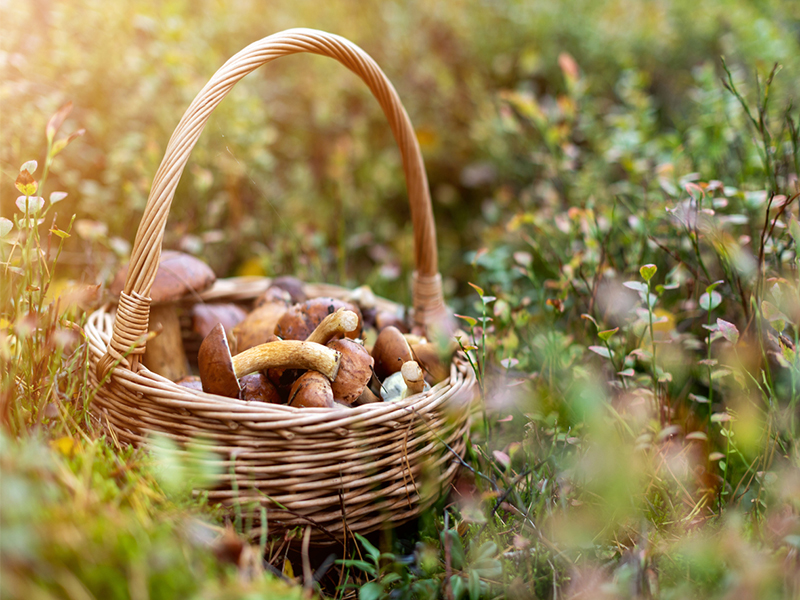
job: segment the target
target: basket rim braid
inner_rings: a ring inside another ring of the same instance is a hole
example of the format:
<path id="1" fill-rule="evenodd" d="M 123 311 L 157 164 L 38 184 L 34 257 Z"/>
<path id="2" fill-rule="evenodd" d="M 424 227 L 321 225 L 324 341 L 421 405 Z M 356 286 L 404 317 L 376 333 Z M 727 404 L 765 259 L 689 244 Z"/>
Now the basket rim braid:
<path id="1" fill-rule="evenodd" d="M 312 542 L 338 540 L 352 532 L 364 533 L 414 518 L 446 491 L 463 456 L 476 378 L 464 355 L 457 353 L 450 366 L 450 376 L 427 391 L 392 403 L 374 403 L 346 409 L 300 408 L 228 398 L 185 388 L 143 367 L 140 360 L 146 349 L 151 289 L 160 260 L 166 220 L 182 172 L 209 116 L 237 81 L 258 67 L 284 55 L 307 52 L 334 58 L 363 79 L 383 109 L 401 154 L 414 234 L 413 321 L 424 330 L 447 317 L 439 272 L 434 220 L 423 160 L 411 122 L 392 85 L 371 57 L 356 45 L 339 36 L 312 29 L 292 29 L 260 39 L 233 56 L 213 76 L 189 106 L 172 135 L 155 178 L 135 239 L 125 285 L 116 306 L 105 306 L 89 315 L 85 329 L 90 351 L 90 376 L 97 390 L 91 408 L 114 440 L 141 445 L 155 432 L 175 441 L 180 449 L 190 444 L 213 452 L 207 463 L 219 470 L 213 485 L 207 493 L 210 499 L 235 507 L 238 513 L 272 532 L 285 532 L 297 527 L 309 528 Z M 249 301 L 269 287 L 269 277 L 219 279 L 212 288 L 198 295 L 197 301 Z M 328 284 L 305 284 L 306 295 L 350 299 L 352 291 Z M 377 298 L 377 304 L 400 313 L 403 307 L 389 299 Z"/>

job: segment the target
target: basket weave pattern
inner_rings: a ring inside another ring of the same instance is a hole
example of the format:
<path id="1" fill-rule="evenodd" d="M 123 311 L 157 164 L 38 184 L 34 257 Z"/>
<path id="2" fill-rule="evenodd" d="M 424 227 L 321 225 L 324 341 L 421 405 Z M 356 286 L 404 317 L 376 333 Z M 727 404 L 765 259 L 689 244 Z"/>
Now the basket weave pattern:
<path id="1" fill-rule="evenodd" d="M 237 81 L 261 65 L 288 54 L 307 52 L 333 57 L 361 77 L 381 104 L 400 150 L 408 189 L 414 237 L 413 319 L 424 328 L 445 315 L 437 257 L 435 228 L 423 162 L 411 123 L 392 85 L 368 54 L 343 38 L 314 30 L 296 29 L 270 36 L 248 46 L 225 63 L 192 102 L 169 141 L 136 236 L 125 286 L 116 307 L 100 309 L 90 316 L 86 329 L 95 383 L 101 382 L 92 407 L 112 436 L 124 442 L 143 445 L 151 432 L 160 432 L 181 444 L 196 443 L 217 454 L 214 464 L 222 473 L 216 487 L 209 492 L 210 499 L 232 505 L 238 502 L 244 515 L 258 519 L 264 505 L 270 531 L 313 525 L 312 540 L 346 536 L 348 530 L 362 533 L 413 518 L 448 487 L 463 452 L 475 379 L 470 367 L 457 355 L 451 366 L 451 376 L 428 391 L 398 402 L 370 404 L 346 410 L 302 408 L 249 402 L 188 390 L 144 368 L 139 360 L 146 347 L 151 288 L 159 262 L 166 220 L 181 174 L 210 114 Z M 202 301 L 244 301 L 256 298 L 270 283 L 264 278 L 222 280 L 200 297 Z M 306 285 L 306 295 L 346 298 L 350 292 L 334 285 Z M 380 298 L 382 306 L 397 311 L 398 305 Z"/>

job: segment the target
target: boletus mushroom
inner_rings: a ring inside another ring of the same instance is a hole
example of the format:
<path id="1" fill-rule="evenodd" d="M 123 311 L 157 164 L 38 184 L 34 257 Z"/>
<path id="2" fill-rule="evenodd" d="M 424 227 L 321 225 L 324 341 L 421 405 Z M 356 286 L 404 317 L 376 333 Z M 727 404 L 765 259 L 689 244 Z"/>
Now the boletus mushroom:
<path id="1" fill-rule="evenodd" d="M 335 400 L 343 404 L 350 405 L 359 398 L 372 375 L 373 359 L 362 345 L 351 339 L 345 338 L 330 342 L 327 347 L 337 351 L 341 354 L 341 364 L 338 373 L 331 384 Z"/>
<path id="2" fill-rule="evenodd" d="M 357 314 L 359 323 L 356 329 L 346 334 L 348 338 L 355 339 L 361 337 L 362 321 L 360 311 L 356 305 L 333 298 L 322 297 L 311 299 L 295 305 L 288 309 L 275 326 L 274 333 L 284 340 L 305 340 L 323 320 L 327 316 L 342 308 L 349 310 Z"/>
<path id="3" fill-rule="evenodd" d="M 334 397 L 330 382 L 325 376 L 318 372 L 314 371 L 307 371 L 296 380 L 292 386 L 290 391 L 288 404 L 294 407 L 317 407 L 332 408 L 335 406 Z"/>
<path id="4" fill-rule="evenodd" d="M 242 321 L 233 328 L 232 332 L 236 351 L 241 352 L 250 348 L 267 342 L 269 337 L 274 334 L 275 327 L 280 319 L 291 305 L 289 293 L 280 288 L 271 287 L 260 297 L 265 300 L 256 306 Z"/>
<path id="5" fill-rule="evenodd" d="M 277 404 L 283 402 L 278 391 L 263 373 L 258 372 L 245 375 L 239 379 L 241 390 L 239 395 L 240 399 L 247 401 L 256 401 Z"/>
<path id="6" fill-rule="evenodd" d="M 266 343 L 232 356 L 223 327 L 218 324 L 202 343 L 198 355 L 198 367 L 205 392 L 230 397 L 238 397 L 241 390 L 239 379 L 248 374 L 274 367 L 294 368 L 318 371 L 331 380 L 335 379 L 340 369 L 341 354 L 335 349 L 311 342 L 292 340 L 285 340 Z"/>
<path id="7" fill-rule="evenodd" d="M 413 360 L 411 348 L 402 332 L 394 326 L 388 326 L 380 331 L 372 350 L 372 356 L 375 362 L 374 367 L 376 376 L 382 381 L 387 377 L 392 374 L 399 371 L 405 362 Z"/>
<path id="8" fill-rule="evenodd" d="M 430 385 L 425 381 L 424 373 L 417 362 L 413 361 L 407 361 L 402 366 L 401 370 L 391 375 L 385 379 L 381 388 L 381 396 L 384 401 L 389 402 L 400 400 L 412 395 L 426 391 L 430 389 Z"/>
<path id="9" fill-rule="evenodd" d="M 196 295 L 212 286 L 216 278 L 212 269 L 202 261 L 195 257 L 181 252 L 167 250 L 161 253 L 159 265 L 150 293 L 151 303 L 149 317 L 149 331 L 160 332 L 147 342 L 143 363 L 149 369 L 173 381 L 177 381 L 189 373 L 189 365 L 183 346 L 179 316 L 179 301 L 189 296 Z M 128 265 L 118 272 L 110 287 L 110 292 L 118 296 L 123 291 L 128 271 Z"/>
<path id="10" fill-rule="evenodd" d="M 280 289 L 288 293 L 290 297 L 290 303 L 295 304 L 308 300 L 304 290 L 304 285 L 302 281 L 292 276 L 280 276 L 272 279 L 267 292 L 255 300 L 255 308 L 265 302 L 270 300 L 269 296 L 270 290 Z"/>

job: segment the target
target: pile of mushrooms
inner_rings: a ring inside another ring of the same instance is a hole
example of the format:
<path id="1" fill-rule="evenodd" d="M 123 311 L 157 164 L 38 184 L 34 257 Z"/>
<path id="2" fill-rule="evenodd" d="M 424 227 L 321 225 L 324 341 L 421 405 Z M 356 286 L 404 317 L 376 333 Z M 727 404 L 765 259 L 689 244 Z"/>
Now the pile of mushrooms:
<path id="1" fill-rule="evenodd" d="M 217 324 L 200 344 L 197 363 L 200 378 L 187 378 L 177 383 L 215 394 L 250 401 L 281 403 L 296 407 L 335 408 L 357 406 L 365 403 L 395 401 L 426 391 L 447 376 L 448 372 L 433 345 L 422 337 L 410 334 L 403 318 L 375 310 L 374 297 L 368 288 L 360 288 L 351 295 L 350 301 L 324 297 L 306 299 L 300 282 L 291 278 L 280 278 L 256 301 L 252 312 L 232 326 Z M 375 340 L 370 346 L 365 345 L 364 339 Z"/>
<path id="2" fill-rule="evenodd" d="M 367 286 L 353 290 L 347 301 L 328 297 L 306 298 L 304 283 L 292 277 L 275 277 L 248 314 L 239 304 L 197 302 L 199 293 L 211 286 L 215 279 L 213 271 L 198 259 L 179 252 L 164 251 L 151 293 L 150 328 L 155 337 L 148 342 L 143 362 L 146 367 L 188 388 L 245 400 L 287 404 L 294 407 L 349 407 L 366 403 L 396 401 L 425 391 L 448 376 L 449 357 L 443 361 L 436 348 L 423 337 L 409 333 L 410 328 L 402 315 L 379 310 L 375 297 Z M 127 273 L 126 267 L 119 273 L 110 287 L 113 294 L 121 292 Z M 188 374 L 195 364 L 200 376 Z M 193 340 L 202 338 L 199 350 Z"/>

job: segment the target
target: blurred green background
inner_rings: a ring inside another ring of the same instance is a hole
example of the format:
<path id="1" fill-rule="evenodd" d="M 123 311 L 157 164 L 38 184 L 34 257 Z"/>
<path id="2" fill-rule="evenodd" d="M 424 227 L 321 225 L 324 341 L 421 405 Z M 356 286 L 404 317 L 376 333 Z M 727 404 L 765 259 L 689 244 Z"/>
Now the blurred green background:
<path id="1" fill-rule="evenodd" d="M 126 261 L 154 174 L 183 111 L 220 65 L 246 44 L 292 26 L 318 28 L 345 36 L 372 55 L 396 87 L 417 131 L 431 185 L 446 294 L 470 330 L 487 411 L 476 423 L 457 493 L 380 549 L 396 552 L 368 573 L 375 598 L 444 595 L 486 597 L 564 596 L 637 598 L 784 597 L 797 592 L 800 539 L 800 313 L 797 276 L 800 64 L 800 3 L 795 0 L 457 0 L 445 3 L 337 1 L 0 1 L 0 212 L 9 219 L 16 213 L 14 180 L 25 160 L 45 161 L 45 123 L 68 100 L 74 104 L 60 136 L 85 127 L 86 133 L 55 159 L 47 188 L 69 193 L 56 207 L 62 229 L 72 214 L 78 215 L 55 277 L 103 283 Z M 379 106 L 360 80 L 330 59 L 300 54 L 271 63 L 241 81 L 213 114 L 183 176 L 167 226 L 165 245 L 206 258 L 218 274 L 290 274 L 352 287 L 366 283 L 381 295 L 406 303 L 412 258 L 410 226 L 400 158 Z M 53 590 L 52 564 L 102 565 L 93 593 L 106 589 L 105 555 L 125 565 L 153 555 L 147 540 L 178 539 L 166 554 L 178 573 L 206 570 L 208 544 L 179 538 L 163 519 L 209 507 L 158 491 L 149 460 L 130 450 L 119 453 L 84 432 L 90 390 L 81 386 L 80 347 L 63 359 L 35 340 L 65 324 L 40 301 L 41 328 L 27 322 L 35 294 L 21 284 L 2 307 L 0 356 L 22 357 L 3 381 L 6 407 L 36 437 L 49 438 L 56 466 L 37 467 L 40 445 L 9 441 L 4 471 L 22 482 L 9 490 L 41 489 L 42 504 L 0 514 L 26 536 L 43 522 L 18 582 L 39 576 Z M 101 532 L 84 561 L 82 538 L 69 528 L 49 530 L 74 492 L 91 498 L 74 517 L 76 530 Z M 120 503 L 136 539 L 103 539 Z M 28 257 L 49 286 L 48 257 L 29 248 L 26 256 L 3 257 L 19 271 Z M 452 580 L 445 540 L 466 555 Z M 174 579 L 177 590 L 206 588 L 202 578 Z M 170 597 L 154 575 L 147 580 L 152 597 Z"/>
<path id="2" fill-rule="evenodd" d="M 688 0 L 379 2 L 276 2 L 35 0 L 0 4 L 0 108 L 2 116 L 2 212 L 9 217 L 16 194 L 10 184 L 21 162 L 44 153 L 43 129 L 48 117 L 67 100 L 75 107 L 63 130 L 86 128 L 79 147 L 57 158 L 55 188 L 71 193 L 59 210 L 102 225 L 85 224 L 66 258 L 89 279 L 107 277 L 112 265 L 89 258 L 91 251 L 107 245 L 123 260 L 169 136 L 191 99 L 225 60 L 248 43 L 275 32 L 297 26 L 317 28 L 343 35 L 370 52 L 394 83 L 419 134 L 434 198 L 442 266 L 451 296 L 471 275 L 464 252 L 481 248 L 485 229 L 509 203 L 581 205 L 619 190 L 597 186 L 635 179 L 631 166 L 638 159 L 660 162 L 689 158 L 710 177 L 742 181 L 751 167 L 738 140 L 719 137 L 731 119 L 742 119 L 721 94 L 719 55 L 724 55 L 743 80 L 777 62 L 796 74 L 800 4 L 789 0 L 758 1 Z M 328 59 L 303 54 L 272 63 L 243 80 L 214 113 L 182 179 L 168 224 L 165 245 L 203 255 L 221 276 L 236 272 L 297 273 L 305 278 L 343 283 L 368 282 L 384 294 L 404 300 L 410 259 L 408 215 L 399 157 L 378 106 L 358 78 Z M 535 119 L 513 124 L 513 112 L 536 111 L 554 126 L 544 130 Z M 570 86 L 579 86 L 583 105 L 564 105 Z M 590 125 L 576 137 L 562 131 L 578 120 Z M 797 77 L 783 78 L 780 94 L 795 93 Z M 575 80 L 563 69 L 572 57 Z"/>

